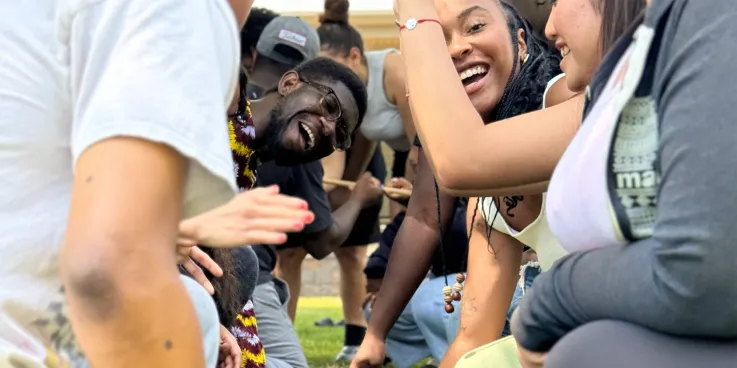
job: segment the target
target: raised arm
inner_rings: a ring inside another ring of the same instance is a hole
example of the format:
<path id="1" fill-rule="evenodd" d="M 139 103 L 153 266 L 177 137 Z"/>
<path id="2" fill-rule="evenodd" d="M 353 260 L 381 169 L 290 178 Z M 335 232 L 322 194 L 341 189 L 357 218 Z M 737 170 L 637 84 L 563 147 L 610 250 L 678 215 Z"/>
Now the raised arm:
<path id="1" fill-rule="evenodd" d="M 467 220 L 472 232 L 469 247 L 467 276 L 461 301 L 460 329 L 456 338 L 449 348 L 440 367 L 453 367 L 463 355 L 476 348 L 500 338 L 505 324 L 507 312 L 513 296 L 516 283 L 519 277 L 519 269 L 524 246 L 515 239 L 492 229 L 490 239 L 487 239 L 487 226 L 482 216 L 478 212 L 474 223 L 473 212 L 477 205 L 477 200 L 469 202 Z"/>
<path id="2" fill-rule="evenodd" d="M 391 251 L 385 278 L 392 281 L 383 285 L 377 297 L 367 331 L 367 337 L 383 341 L 430 268 L 432 257 L 439 243 L 439 227 L 441 222 L 447 229 L 455 209 L 456 199 L 440 192 L 441 219 L 439 224 L 435 193 L 435 187 L 429 165 L 420 148 L 418 172 L 405 219 L 400 228 Z"/>
<path id="3" fill-rule="evenodd" d="M 407 83 L 415 126 L 435 174 L 441 186 L 452 194 L 469 196 L 531 194 L 540 193 L 545 187 L 539 184 L 549 180 L 555 166 L 573 137 L 579 124 L 582 111 L 583 97 L 577 97 L 553 107 L 491 124 L 486 126 L 466 95 L 456 70 L 448 54 L 448 49 L 440 25 L 427 21 L 411 31 L 400 32 Z M 404 23 L 409 17 L 439 19 L 432 1 L 398 0 L 398 20 Z"/>

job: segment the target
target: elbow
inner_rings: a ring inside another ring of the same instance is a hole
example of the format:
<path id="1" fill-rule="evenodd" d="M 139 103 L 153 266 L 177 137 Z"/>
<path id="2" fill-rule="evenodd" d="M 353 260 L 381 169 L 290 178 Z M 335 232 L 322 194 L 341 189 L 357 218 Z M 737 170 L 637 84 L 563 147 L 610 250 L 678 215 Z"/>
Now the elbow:
<path id="1" fill-rule="evenodd" d="M 123 304 L 131 299 L 142 297 L 149 297 L 159 284 L 178 282 L 178 275 L 175 266 L 174 252 L 152 252 L 149 242 L 133 248 L 131 242 L 111 239 L 89 239 L 68 239 L 61 251 L 59 264 L 62 283 L 67 298 L 70 302 L 70 308 L 76 308 L 75 314 L 87 316 L 102 321 L 107 320 L 117 313 Z M 141 282 L 146 282 L 151 288 L 140 288 Z"/>
<path id="2" fill-rule="evenodd" d="M 462 165 L 451 165 L 448 163 L 437 164 L 435 176 L 439 189 L 447 194 L 454 196 L 465 196 L 465 191 L 469 190 L 466 178 L 467 177 Z"/>
<path id="3" fill-rule="evenodd" d="M 87 252 L 74 252 L 73 256 L 71 251 L 61 252 L 60 271 L 65 293 L 70 302 L 70 308 L 78 308 L 75 314 L 88 316 L 97 320 L 103 321 L 108 319 L 120 305 L 123 293 L 125 278 L 120 275 L 104 253 L 100 251 L 93 251 L 94 247 L 86 247 Z M 77 248 L 68 245 L 64 248 Z"/>
<path id="4" fill-rule="evenodd" d="M 338 239 L 336 232 L 335 225 L 334 225 L 329 229 L 323 232 L 315 238 L 305 242 L 304 247 L 307 253 L 315 259 L 318 260 L 322 260 L 331 254 L 340 244 L 336 244 Z"/>

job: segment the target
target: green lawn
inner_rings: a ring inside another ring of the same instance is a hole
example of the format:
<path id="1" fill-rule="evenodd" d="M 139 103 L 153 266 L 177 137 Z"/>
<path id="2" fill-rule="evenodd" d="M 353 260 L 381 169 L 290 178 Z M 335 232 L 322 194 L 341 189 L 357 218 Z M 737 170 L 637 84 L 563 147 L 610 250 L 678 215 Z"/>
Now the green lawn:
<path id="1" fill-rule="evenodd" d="M 341 303 L 339 298 L 318 298 L 300 298 L 296 317 L 295 328 L 311 368 L 343 367 L 341 365 L 337 365 L 333 362 L 335 357 L 342 347 L 343 339 L 343 329 L 338 327 L 316 327 L 313 322 L 329 316 L 336 322 L 342 319 Z"/>
<path id="2" fill-rule="evenodd" d="M 314 322 L 328 316 L 337 322 L 342 319 L 341 301 L 336 297 L 312 297 L 310 298 L 300 298 L 296 318 L 295 328 L 311 368 L 343 368 L 349 366 L 335 364 L 333 360 L 342 347 L 343 341 L 343 328 L 337 327 L 314 327 Z"/>

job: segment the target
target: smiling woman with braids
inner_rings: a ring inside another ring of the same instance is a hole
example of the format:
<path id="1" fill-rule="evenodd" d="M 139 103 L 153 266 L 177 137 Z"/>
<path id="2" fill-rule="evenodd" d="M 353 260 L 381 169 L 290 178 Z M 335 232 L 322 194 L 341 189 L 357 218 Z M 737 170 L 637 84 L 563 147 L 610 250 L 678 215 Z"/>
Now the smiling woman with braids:
<path id="1" fill-rule="evenodd" d="M 463 305 L 464 327 L 445 361 L 454 362 L 464 352 L 495 339 L 494 332 L 501 328 L 502 314 L 504 306 L 499 300 L 500 293 L 510 289 L 509 280 L 513 271 L 508 265 L 519 255 L 519 243 L 505 234 L 509 234 L 538 251 L 542 269 L 546 269 L 564 253 L 551 234 L 543 210 L 544 199 L 540 196 L 519 195 L 499 198 L 503 195 L 541 193 L 546 187 L 545 176 L 540 173 L 548 164 L 551 171 L 560 156 L 554 152 L 569 143 L 580 121 L 580 97 L 541 112 L 534 112 L 486 126 L 476 123 L 480 117 L 472 115 L 469 107 L 459 107 L 469 103 L 458 98 L 458 107 L 453 112 L 457 124 L 451 128 L 436 121 L 445 112 L 428 102 L 430 95 L 422 88 L 414 89 L 410 79 L 410 88 L 413 93 L 412 105 L 420 108 L 415 119 L 428 129 L 418 128 L 429 149 L 429 156 L 438 158 L 442 162 L 433 162 L 439 181 L 454 193 L 489 194 L 496 197 L 486 199 L 469 214 L 472 232 L 482 236 L 487 233 L 495 257 L 491 263 L 483 264 L 477 246 L 470 245 L 469 270 L 476 264 L 488 280 L 480 284 L 473 276 L 466 286 Z M 568 73 L 566 83 L 571 90 L 582 91 L 588 83 L 602 56 L 642 10 L 644 3 L 638 0 L 625 1 L 577 0 L 577 14 L 556 12 L 555 6 L 546 32 L 565 57 L 560 66 Z M 440 48 L 437 27 L 423 26 L 424 39 L 404 40 L 412 32 L 403 32 L 403 43 L 408 50 L 406 63 L 417 66 L 410 60 L 436 52 L 428 50 L 425 42 L 430 39 L 429 32 L 435 32 L 435 47 Z M 412 17 L 432 19 L 435 11 L 429 2 L 409 2 L 399 1 L 400 21 Z M 448 156 L 444 150 L 451 146 L 468 156 L 468 146 L 483 142 L 485 154 L 463 167 L 450 167 L 447 160 L 455 160 L 457 151 Z M 453 84 L 464 89 L 478 112 L 477 101 L 489 98 L 477 92 L 495 76 L 491 73 L 486 73 L 474 80 L 464 81 L 462 88 L 454 79 Z M 442 79 L 453 77 L 448 66 L 438 67 L 446 61 L 435 59 L 433 74 Z M 483 161 L 486 168 L 472 173 L 466 168 Z M 477 207 L 482 209 L 483 219 L 475 223 Z M 436 3 L 441 20 L 443 4 Z M 489 223 L 502 232 L 488 231 Z M 490 146 L 495 150 L 493 155 L 487 154 Z M 475 141 L 481 133 L 485 141 Z M 449 100 L 447 91 L 441 99 Z M 453 131 L 437 135 L 437 131 Z M 422 43 L 422 49 L 413 47 Z"/>
<path id="2" fill-rule="evenodd" d="M 560 59 L 517 13 L 511 6 L 494 0 L 481 1 L 454 1 L 439 6 L 448 51 L 462 79 L 478 80 L 478 75 L 492 74 L 493 79 L 473 92 L 483 96 L 473 100 L 475 110 L 490 122 L 536 110 L 546 103 L 565 100 L 571 95 L 562 83 L 548 83 L 561 72 L 558 67 Z M 376 299 L 367 335 L 352 366 L 381 364 L 384 352 L 384 340 L 387 333 L 427 271 L 442 229 L 446 229 L 458 198 L 438 191 L 427 159 L 420 148 L 417 174 L 406 217 L 395 240 L 384 283 Z M 494 296 L 502 306 L 499 326 L 477 326 L 489 330 L 495 339 L 501 334 L 506 311 L 511 301 L 520 264 L 523 245 L 494 232 L 490 234 L 492 242 L 514 242 L 507 249 L 518 248 L 519 252 L 500 255 L 487 251 L 487 236 L 477 237 L 475 246 L 470 244 L 472 254 L 469 258 L 482 267 L 499 262 L 509 276 L 506 284 L 509 298 Z M 461 345 L 454 345 L 455 359 L 468 349 Z M 502 208 L 512 214 L 518 211 L 511 205 Z M 550 94 L 544 99 L 546 87 L 553 84 Z M 525 217 L 521 211 L 518 217 Z M 492 280 L 500 278 L 491 275 Z"/>
<path id="3" fill-rule="evenodd" d="M 485 126 L 486 119 L 473 108 L 478 99 L 489 99 L 484 94 L 476 93 L 468 99 L 462 85 L 458 81 L 454 67 L 449 60 L 433 57 L 445 49 L 442 36 L 438 28 L 427 22 L 410 31 L 402 31 L 403 58 L 406 66 L 408 87 L 412 92 L 411 104 L 416 128 L 441 190 L 457 195 L 468 196 L 496 196 L 543 193 L 554 168 L 580 125 L 585 88 L 604 55 L 644 7 L 644 0 L 609 1 L 605 0 L 577 0 L 574 12 L 557 17 L 559 25 L 564 25 L 568 34 L 564 38 L 553 35 L 556 47 L 565 55 L 560 65 L 567 76 L 568 89 L 582 93 L 547 110 L 533 112 Z M 395 11 L 398 21 L 403 24 L 409 19 L 438 19 L 438 13 L 433 0 L 395 0 Z M 490 72 L 479 82 L 486 83 L 493 76 Z M 523 0 L 507 0 L 515 4 L 528 4 Z M 437 93 L 437 85 L 443 85 L 443 93 Z M 548 2 L 535 0 L 544 8 Z M 434 75 L 431 81 L 425 75 Z M 455 108 L 446 109 L 449 104 Z"/>

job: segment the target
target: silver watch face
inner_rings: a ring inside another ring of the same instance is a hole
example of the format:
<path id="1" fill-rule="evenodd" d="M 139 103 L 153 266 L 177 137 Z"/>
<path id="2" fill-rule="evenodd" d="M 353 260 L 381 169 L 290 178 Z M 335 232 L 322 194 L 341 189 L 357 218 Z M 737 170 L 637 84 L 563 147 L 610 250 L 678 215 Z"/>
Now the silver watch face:
<path id="1" fill-rule="evenodd" d="M 406 24 L 405 25 L 408 30 L 412 30 L 412 29 L 416 28 L 416 27 L 418 23 L 416 19 L 414 18 L 409 18 L 406 22 Z"/>

